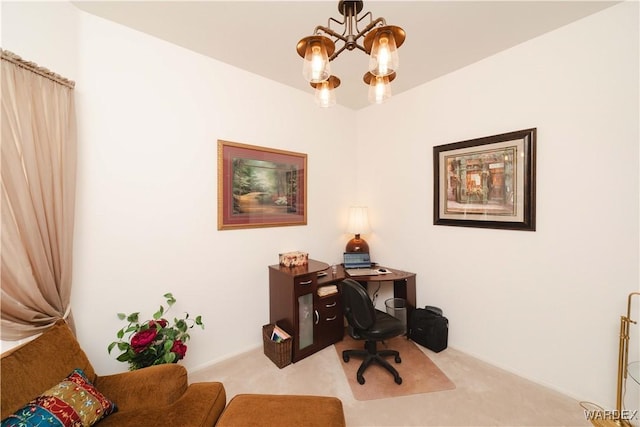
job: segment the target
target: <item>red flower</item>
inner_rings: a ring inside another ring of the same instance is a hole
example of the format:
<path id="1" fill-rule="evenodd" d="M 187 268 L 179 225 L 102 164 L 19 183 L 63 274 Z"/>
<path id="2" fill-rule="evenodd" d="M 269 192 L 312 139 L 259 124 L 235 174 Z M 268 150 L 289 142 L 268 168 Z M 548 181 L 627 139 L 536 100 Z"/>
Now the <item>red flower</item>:
<path id="1" fill-rule="evenodd" d="M 178 357 L 178 360 L 183 359 L 185 356 L 187 350 L 187 346 L 186 345 L 182 343 L 182 341 L 178 339 L 179 340 L 175 340 L 171 349 L 171 352 L 176 353 Z"/>
<path id="2" fill-rule="evenodd" d="M 131 345 L 136 353 L 140 353 L 142 351 L 150 344 L 154 341 L 157 335 L 157 330 L 154 328 L 137 332 L 131 339 Z"/>
<path id="3" fill-rule="evenodd" d="M 160 328 L 164 328 L 167 326 L 168 322 L 166 319 L 160 319 L 156 321 L 153 320 L 149 321 L 149 328 L 155 328 L 157 324 L 158 326 L 159 324 Z"/>

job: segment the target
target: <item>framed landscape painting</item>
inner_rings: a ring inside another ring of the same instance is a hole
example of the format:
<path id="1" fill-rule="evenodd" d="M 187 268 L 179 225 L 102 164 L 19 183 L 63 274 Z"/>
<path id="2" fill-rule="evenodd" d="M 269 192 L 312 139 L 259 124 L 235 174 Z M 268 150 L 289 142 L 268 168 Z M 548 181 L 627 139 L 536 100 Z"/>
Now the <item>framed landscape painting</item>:
<path id="1" fill-rule="evenodd" d="M 307 175 L 307 154 L 218 140 L 218 229 L 222 230 L 246 228 L 306 225 L 307 221 L 306 191 Z"/>
<path id="2" fill-rule="evenodd" d="M 535 213 L 536 195 L 535 191 L 536 171 L 536 128 L 532 128 L 513 132 L 437 146 L 433 147 L 434 173 L 434 225 L 442 225 L 535 231 Z"/>

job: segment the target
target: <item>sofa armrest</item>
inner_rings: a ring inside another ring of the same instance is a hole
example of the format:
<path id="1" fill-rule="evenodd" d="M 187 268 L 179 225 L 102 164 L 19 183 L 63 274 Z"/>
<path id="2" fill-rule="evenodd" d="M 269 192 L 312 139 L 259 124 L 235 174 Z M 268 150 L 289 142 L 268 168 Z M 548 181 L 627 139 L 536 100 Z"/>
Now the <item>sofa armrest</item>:
<path id="1" fill-rule="evenodd" d="M 187 370 L 182 365 L 172 364 L 163 364 L 127 372 L 104 376 L 97 376 L 95 383 L 96 388 L 108 398 L 115 402 L 120 411 L 124 412 L 133 409 L 139 409 L 161 405 L 168 405 L 178 400 L 186 391 L 188 384 Z"/>
<path id="2" fill-rule="evenodd" d="M 171 406 L 171 412 L 176 415 L 173 419 L 173 423 L 176 427 L 201 426 L 213 427 L 224 410 L 226 405 L 226 393 L 223 384 L 218 382 L 200 382 L 191 384 L 183 396 Z"/>
<path id="3" fill-rule="evenodd" d="M 203 382 L 191 384 L 180 398 L 168 405 L 157 403 L 153 407 L 147 406 L 143 408 L 131 408 L 126 411 L 120 410 L 108 416 L 99 423 L 99 427 L 130 427 L 151 426 L 174 427 L 213 427 L 224 410 L 226 403 L 226 392 L 221 382 Z M 153 395 L 146 398 L 153 402 Z"/>

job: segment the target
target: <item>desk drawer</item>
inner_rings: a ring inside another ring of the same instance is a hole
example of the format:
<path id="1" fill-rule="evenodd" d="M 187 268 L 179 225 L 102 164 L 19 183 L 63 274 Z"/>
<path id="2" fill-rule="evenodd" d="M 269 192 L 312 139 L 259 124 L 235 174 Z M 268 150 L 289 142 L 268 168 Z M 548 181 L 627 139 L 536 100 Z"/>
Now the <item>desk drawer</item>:
<path id="1" fill-rule="evenodd" d="M 344 323 L 341 298 L 340 293 L 319 298 L 317 301 L 318 313 L 318 342 L 321 347 L 329 345 L 342 339 L 344 331 Z"/>
<path id="2" fill-rule="evenodd" d="M 339 294 L 335 294 L 333 295 L 327 296 L 319 298 L 317 305 L 318 310 L 321 321 L 333 321 L 338 319 L 342 317 L 341 299 Z"/>
<path id="3" fill-rule="evenodd" d="M 308 293 L 315 292 L 317 284 L 317 276 L 313 274 L 311 275 L 299 276 L 294 279 L 294 291 L 296 295 L 302 295 Z"/>

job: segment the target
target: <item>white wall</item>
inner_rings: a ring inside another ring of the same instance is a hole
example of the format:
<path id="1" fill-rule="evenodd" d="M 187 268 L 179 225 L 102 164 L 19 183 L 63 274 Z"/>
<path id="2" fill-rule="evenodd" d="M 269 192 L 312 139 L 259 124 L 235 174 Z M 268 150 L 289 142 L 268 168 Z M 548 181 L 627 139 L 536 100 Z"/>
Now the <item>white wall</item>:
<path id="1" fill-rule="evenodd" d="M 2 1 L 0 3 L 0 41 L 2 48 L 11 51 L 26 60 L 34 62 L 53 71 L 65 77 L 76 76 L 78 54 L 77 50 L 78 30 L 78 10 L 71 3 L 64 1 L 23 2 L 19 1 Z"/>
<path id="2" fill-rule="evenodd" d="M 638 171 L 638 2 L 619 5 L 460 70 L 396 97 L 382 108 L 370 107 L 358 113 L 359 197 L 370 206 L 374 231 L 367 239 L 376 258 L 418 274 L 418 304 L 441 306 L 450 320 L 450 345 L 514 372 L 574 396 L 613 406 L 615 401 L 619 316 L 626 313 L 626 295 L 639 289 Z M 433 226 L 433 146 L 513 131 L 537 126 L 537 232 Z M 637 361 L 638 335 L 636 326 L 631 348 Z M 626 400 L 637 410 L 637 390 L 635 400 Z"/>
<path id="3" fill-rule="evenodd" d="M 81 13 L 79 110 L 81 114 L 78 204 L 74 289 L 81 338 L 92 344 L 89 352 L 99 371 L 123 369 L 121 365 L 106 355 L 105 347 L 119 326 L 114 313 L 155 309 L 163 292 L 171 291 L 179 299 L 176 309 L 203 315 L 206 331 L 194 331 L 185 365 L 193 368 L 261 344 L 261 326 L 269 322 L 267 265 L 277 263 L 279 251 L 305 250 L 315 259 L 333 261 L 340 252 L 344 213 L 353 195 L 340 183 L 354 179 L 349 170 L 349 156 L 336 155 L 355 141 L 354 113 L 343 108 L 319 112 L 311 96 L 95 17 Z M 308 153 L 308 227 L 288 227 L 230 231 L 217 231 L 217 139 L 227 140 Z M 97 307 L 87 301 L 101 302 Z M 97 336 L 93 326 L 102 332 Z"/>
<path id="4" fill-rule="evenodd" d="M 107 354 L 106 348 L 122 325 L 115 313 L 140 311 L 149 316 L 157 309 L 165 292 L 173 292 L 179 301 L 173 309 L 177 316 L 182 311 L 202 315 L 207 329 L 193 331 L 185 364 L 190 369 L 261 344 L 261 326 L 269 322 L 267 265 L 278 263 L 278 252 L 304 249 L 315 259 L 337 262 L 347 236 L 343 231 L 348 207 L 356 193 L 344 183 L 356 180 L 351 168 L 355 137 L 354 112 L 343 108 L 319 110 L 311 96 L 77 10 L 67 3 L 47 5 L 48 20 L 65 19 L 71 6 L 79 35 L 71 47 L 49 46 L 43 38 L 26 48 L 23 40 L 34 20 L 33 5 L 17 3 L 3 11 L 3 21 L 16 23 L 4 39 L 4 47 L 35 61 L 40 50 L 58 49 L 64 54 L 77 52 L 77 69 L 63 70 L 76 84 L 79 143 L 77 211 L 75 237 L 73 307 L 79 338 L 99 373 L 120 371 L 127 367 Z M 217 139 L 308 153 L 308 226 L 228 231 L 217 231 Z M 54 54 L 40 64 L 59 71 L 61 65 Z"/>
<path id="5" fill-rule="evenodd" d="M 450 345 L 579 398 L 612 406 L 614 400 L 618 322 L 628 293 L 638 289 L 638 4 L 619 5 L 396 97 L 388 104 L 355 112 L 341 108 L 320 111 L 305 94 L 77 10 L 67 3 L 2 3 L 3 47 L 75 80 L 79 129 L 79 158 L 73 306 L 81 342 L 102 375 L 126 368 L 105 351 L 120 325 L 114 313 L 137 311 L 152 314 L 167 290 L 178 296 L 177 310 L 204 315 L 206 331 L 194 331 L 185 365 L 191 369 L 260 344 L 260 326 L 268 321 L 267 265 L 277 262 L 277 252 L 300 249 L 328 263 L 337 261 L 348 236 L 342 233 L 347 207 L 355 201 L 369 204 L 373 231 L 368 238 L 375 260 L 418 273 L 418 303 L 442 306 L 451 323 Z M 535 233 L 432 226 L 432 146 L 530 127 L 538 127 L 538 229 Z M 223 139 L 307 153 L 309 157 L 309 226 L 217 232 L 216 139 Z M 64 24 L 58 28 L 75 43 L 62 45 L 53 37 L 34 36 L 42 17 L 33 10 L 46 10 L 47 22 Z M 358 172 L 350 171 L 357 153 Z"/>

